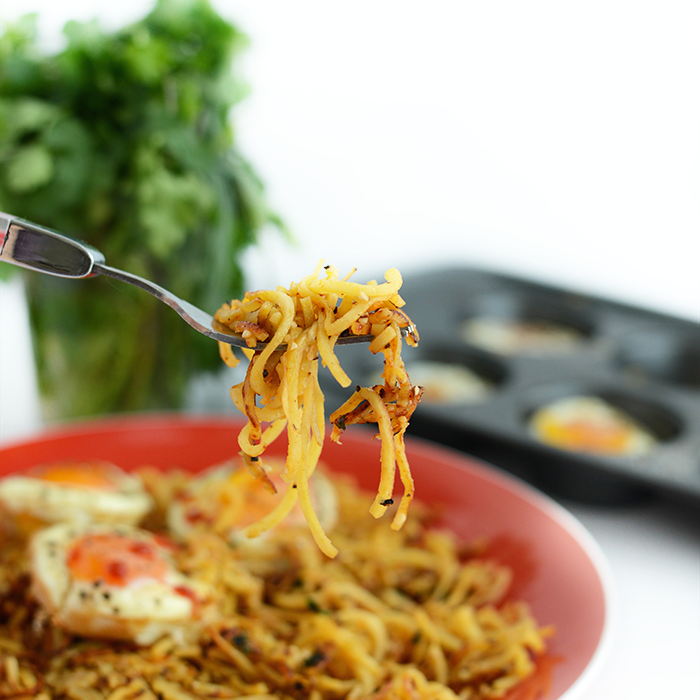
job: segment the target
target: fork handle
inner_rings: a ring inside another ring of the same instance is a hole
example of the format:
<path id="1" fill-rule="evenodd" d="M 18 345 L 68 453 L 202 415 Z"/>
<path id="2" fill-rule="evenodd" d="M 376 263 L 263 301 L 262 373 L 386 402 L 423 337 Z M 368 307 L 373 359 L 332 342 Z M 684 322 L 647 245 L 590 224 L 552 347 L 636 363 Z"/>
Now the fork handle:
<path id="1" fill-rule="evenodd" d="M 105 259 L 102 253 L 88 244 L 8 214 L 0 213 L 0 260 L 25 268 L 56 276 L 68 278 L 87 278 L 98 273 L 92 269 L 95 265 L 104 263 Z"/>

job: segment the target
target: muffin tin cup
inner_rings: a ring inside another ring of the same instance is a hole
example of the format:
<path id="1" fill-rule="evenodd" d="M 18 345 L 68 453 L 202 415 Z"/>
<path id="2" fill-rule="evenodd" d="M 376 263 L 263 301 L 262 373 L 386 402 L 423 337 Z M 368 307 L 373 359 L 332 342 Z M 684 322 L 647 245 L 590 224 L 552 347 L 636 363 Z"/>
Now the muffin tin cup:
<path id="1" fill-rule="evenodd" d="M 614 302 L 479 269 L 442 269 L 405 277 L 402 291 L 407 311 L 422 336 L 417 348 L 405 348 L 404 356 L 407 366 L 418 360 L 464 364 L 491 383 L 489 394 L 476 401 L 441 403 L 421 402 L 413 416 L 409 432 L 462 450 L 503 467 L 552 494 L 589 503 L 620 504 L 656 493 L 700 504 L 700 324 Z M 565 396 L 597 396 L 644 425 L 658 441 L 648 453 L 636 456 L 620 456 L 574 451 L 550 446 L 535 438 L 529 424 L 534 411 Z M 550 322 L 572 328 L 580 341 L 556 352 L 501 353 L 477 347 L 465 341 L 458 331 L 469 319 L 490 317 Z M 340 350 L 341 363 L 356 384 L 373 383 L 381 369 L 381 359 L 369 356 L 365 347 Z M 330 378 L 321 375 L 329 406 L 334 406 L 348 396 Z"/>

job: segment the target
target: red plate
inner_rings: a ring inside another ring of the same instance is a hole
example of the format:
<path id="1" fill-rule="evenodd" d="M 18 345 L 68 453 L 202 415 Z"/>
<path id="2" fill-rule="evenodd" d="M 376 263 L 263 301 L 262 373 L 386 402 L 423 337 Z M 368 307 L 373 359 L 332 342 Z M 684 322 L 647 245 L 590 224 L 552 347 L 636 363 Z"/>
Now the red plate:
<path id="1" fill-rule="evenodd" d="M 560 506 L 519 481 L 473 459 L 416 439 L 407 441 L 407 451 L 419 499 L 442 506 L 446 523 L 465 540 L 484 535 L 492 542 L 494 557 L 514 570 L 514 596 L 527 600 L 540 624 L 553 624 L 557 630 L 549 645 L 552 659 L 551 687 L 546 696 L 549 700 L 577 697 L 600 659 L 610 620 L 607 566 L 596 544 L 584 528 Z M 67 459 L 105 459 L 129 469 L 148 464 L 164 468 L 178 467 L 196 471 L 224 460 L 238 451 L 236 439 L 241 422 L 228 418 L 201 418 L 147 415 L 94 421 L 68 426 L 45 433 L 35 439 L 0 448 L 0 476 L 41 463 Z M 362 487 L 376 490 L 379 474 L 379 445 L 365 429 L 344 434 L 342 447 L 328 442 L 322 458 L 333 470 L 354 473 Z M 279 440 L 269 451 L 274 454 L 283 454 L 285 443 Z M 534 686 L 529 692 L 511 696 L 521 698 L 538 696 Z"/>

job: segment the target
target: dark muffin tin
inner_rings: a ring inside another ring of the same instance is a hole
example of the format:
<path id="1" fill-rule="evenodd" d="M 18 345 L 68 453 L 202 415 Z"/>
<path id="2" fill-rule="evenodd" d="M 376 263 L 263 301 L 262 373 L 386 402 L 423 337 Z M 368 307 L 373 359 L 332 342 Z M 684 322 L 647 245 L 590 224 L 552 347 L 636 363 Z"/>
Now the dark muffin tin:
<path id="1" fill-rule="evenodd" d="M 405 277 L 401 293 L 406 301 L 405 309 L 420 331 L 419 347 L 404 349 L 405 363 L 423 360 L 463 364 L 491 382 L 492 390 L 487 397 L 474 403 L 421 403 L 411 419 L 410 433 L 446 444 L 487 460 L 518 475 L 554 495 L 597 503 L 621 503 L 655 491 L 700 505 L 700 324 L 562 289 L 478 269 L 441 269 Z M 528 422 L 534 411 L 560 398 L 576 395 L 595 395 L 626 412 L 653 433 L 658 442 L 647 455 L 623 457 L 598 455 L 550 447 L 531 436 Z M 460 329 L 467 320 L 475 316 L 553 322 L 578 330 L 582 341 L 564 354 L 504 355 L 474 346 L 461 339 Z M 373 383 L 383 364 L 363 347 L 346 347 L 338 351 L 342 365 L 356 384 Z M 326 372 L 321 377 L 330 412 L 353 391 L 341 389 Z"/>

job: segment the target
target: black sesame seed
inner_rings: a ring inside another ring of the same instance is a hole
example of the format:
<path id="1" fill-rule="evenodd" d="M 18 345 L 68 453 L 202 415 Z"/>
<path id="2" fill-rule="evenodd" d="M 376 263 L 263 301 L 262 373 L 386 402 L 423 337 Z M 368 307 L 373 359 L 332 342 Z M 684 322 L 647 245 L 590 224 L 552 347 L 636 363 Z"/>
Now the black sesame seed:
<path id="1" fill-rule="evenodd" d="M 321 650 L 317 650 L 309 657 L 304 661 L 304 666 L 308 668 L 318 665 L 327 659 L 325 655 Z"/>
<path id="2" fill-rule="evenodd" d="M 238 648 L 245 654 L 249 654 L 252 650 L 251 642 L 246 634 L 241 632 L 235 635 L 232 639 L 233 644 Z"/>
<path id="3" fill-rule="evenodd" d="M 307 604 L 308 609 L 313 612 L 318 613 L 320 613 L 324 612 L 317 602 L 312 599 L 308 599 Z"/>

